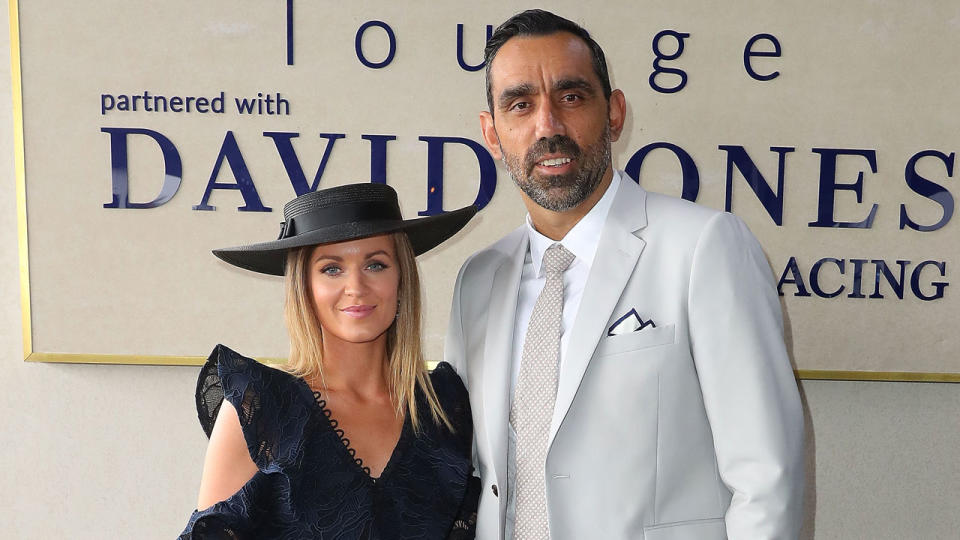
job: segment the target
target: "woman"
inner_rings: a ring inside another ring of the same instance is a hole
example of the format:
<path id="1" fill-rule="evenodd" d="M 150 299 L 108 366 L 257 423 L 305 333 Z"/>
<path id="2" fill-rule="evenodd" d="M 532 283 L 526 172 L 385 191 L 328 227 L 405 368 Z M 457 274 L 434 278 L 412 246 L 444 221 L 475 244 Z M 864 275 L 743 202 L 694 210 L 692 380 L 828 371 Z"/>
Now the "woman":
<path id="1" fill-rule="evenodd" d="M 273 369 L 218 345 L 201 371 L 196 396 L 201 423 L 210 438 L 197 507 L 180 538 L 309 538 L 366 539 L 471 537 L 480 484 L 471 478 L 472 425 L 466 391 L 455 371 L 443 362 L 430 374 L 422 360 L 420 334 L 420 288 L 415 256 L 435 247 L 461 229 L 477 211 L 472 207 L 416 220 L 402 220 L 395 190 L 380 184 L 352 184 L 301 195 L 283 207 L 285 220 L 278 241 L 213 251 L 216 256 L 229 263 L 256 272 L 286 276 L 285 315 L 291 342 L 290 359 L 281 369 Z"/>

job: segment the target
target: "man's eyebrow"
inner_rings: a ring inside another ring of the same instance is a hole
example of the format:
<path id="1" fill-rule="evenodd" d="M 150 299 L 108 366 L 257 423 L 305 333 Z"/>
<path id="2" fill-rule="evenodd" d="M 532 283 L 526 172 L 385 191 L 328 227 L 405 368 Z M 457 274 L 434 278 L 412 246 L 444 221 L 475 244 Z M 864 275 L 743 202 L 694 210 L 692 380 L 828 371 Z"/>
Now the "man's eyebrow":
<path id="1" fill-rule="evenodd" d="M 505 108 L 515 99 L 531 95 L 536 93 L 537 89 L 535 85 L 530 83 L 519 83 L 519 84 L 508 87 L 501 92 L 498 101 L 498 105 L 501 109 Z M 578 90 L 582 90 L 591 95 L 596 93 L 595 87 L 586 78 L 569 78 L 559 79 L 553 86 L 553 91 Z"/>
<path id="2" fill-rule="evenodd" d="M 587 79 L 581 78 L 572 78 L 568 79 L 559 79 L 554 85 L 554 91 L 573 90 L 583 90 L 591 94 L 595 93 L 595 88 Z"/>
<path id="3" fill-rule="evenodd" d="M 519 84 L 508 87 L 501 92 L 498 99 L 498 105 L 500 108 L 504 108 L 508 106 L 510 102 L 517 98 L 531 95 L 535 93 L 536 89 L 534 85 L 530 83 L 521 83 Z"/>

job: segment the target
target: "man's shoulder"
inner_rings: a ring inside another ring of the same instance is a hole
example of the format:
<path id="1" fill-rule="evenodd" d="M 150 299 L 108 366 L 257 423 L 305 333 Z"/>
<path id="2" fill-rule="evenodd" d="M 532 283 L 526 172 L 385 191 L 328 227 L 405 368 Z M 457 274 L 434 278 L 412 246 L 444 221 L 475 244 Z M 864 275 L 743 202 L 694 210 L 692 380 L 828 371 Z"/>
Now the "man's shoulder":
<path id="1" fill-rule="evenodd" d="M 687 260 L 692 253 L 707 243 L 713 243 L 728 247 L 736 245 L 757 244 L 757 240 L 746 224 L 734 214 L 668 195 L 647 191 L 633 182 L 625 182 L 632 185 L 622 186 L 618 197 L 617 221 L 630 228 L 637 226 L 637 219 L 626 217 L 633 214 L 637 205 L 643 205 L 644 219 L 639 229 L 634 229 L 634 234 L 644 239 L 651 246 L 655 245 L 664 248 L 666 254 L 680 254 L 683 260 Z"/>
<path id="2" fill-rule="evenodd" d="M 522 243 L 526 240 L 527 233 L 525 226 L 520 226 L 494 242 L 472 254 L 463 264 L 463 271 L 468 269 L 472 272 L 480 271 L 487 268 L 495 268 L 506 259 L 515 256 Z"/>
<path id="3" fill-rule="evenodd" d="M 646 190 L 625 176 L 625 181 L 621 186 L 618 197 L 620 203 L 618 212 L 621 216 L 625 214 L 632 215 L 637 205 L 642 205 L 645 217 L 642 225 L 646 235 L 665 235 L 678 240 L 685 237 L 695 240 L 711 222 L 726 213 L 716 209 L 673 196 Z"/>
<path id="4" fill-rule="evenodd" d="M 648 191 L 646 208 L 649 222 L 654 225 L 664 224 L 674 227 L 678 225 L 684 225 L 694 227 L 701 227 L 720 214 L 725 212 L 677 197 Z"/>
<path id="5" fill-rule="evenodd" d="M 654 237 L 661 240 L 666 240 L 676 249 L 682 250 L 693 249 L 704 242 L 704 238 L 726 245 L 740 244 L 744 242 L 757 243 L 756 238 L 744 221 L 734 214 L 672 196 L 651 192 L 646 192 L 647 225 L 644 232 L 648 238 Z"/>
<path id="6" fill-rule="evenodd" d="M 498 270 L 507 262 L 517 256 L 527 239 L 525 227 L 521 226 L 498 240 L 468 257 L 461 267 L 456 281 L 455 294 L 460 294 L 464 291 L 472 291 L 471 295 L 483 291 L 488 295 Z"/>

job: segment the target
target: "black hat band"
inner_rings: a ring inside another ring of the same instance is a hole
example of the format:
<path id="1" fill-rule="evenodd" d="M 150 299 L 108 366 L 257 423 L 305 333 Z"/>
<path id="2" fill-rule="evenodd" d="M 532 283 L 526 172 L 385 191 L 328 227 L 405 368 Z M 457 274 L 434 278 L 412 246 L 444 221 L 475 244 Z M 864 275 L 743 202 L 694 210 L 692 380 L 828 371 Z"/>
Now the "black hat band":
<path id="1" fill-rule="evenodd" d="M 318 210 L 313 211 L 287 219 L 283 224 L 278 240 L 292 237 L 316 230 L 344 223 L 355 222 L 391 220 L 402 220 L 402 216 L 398 205 L 391 201 L 366 201 L 350 204 L 341 204 Z"/>

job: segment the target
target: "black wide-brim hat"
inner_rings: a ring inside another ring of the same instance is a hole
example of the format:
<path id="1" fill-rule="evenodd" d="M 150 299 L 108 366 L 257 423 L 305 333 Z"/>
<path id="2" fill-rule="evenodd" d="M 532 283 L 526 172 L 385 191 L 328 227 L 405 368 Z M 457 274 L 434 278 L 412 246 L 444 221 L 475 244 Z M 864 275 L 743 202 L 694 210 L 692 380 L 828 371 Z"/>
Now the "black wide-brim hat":
<path id="1" fill-rule="evenodd" d="M 287 251 L 292 248 L 339 242 L 401 231 L 407 234 L 416 255 L 422 254 L 437 246 L 458 232 L 477 212 L 476 206 L 469 206 L 434 216 L 404 220 L 401 215 L 397 194 L 394 189 L 384 184 L 364 183 L 343 185 L 304 194 L 284 205 L 284 222 L 277 240 L 235 247 L 213 250 L 214 255 L 232 265 L 259 273 L 284 276 Z"/>

